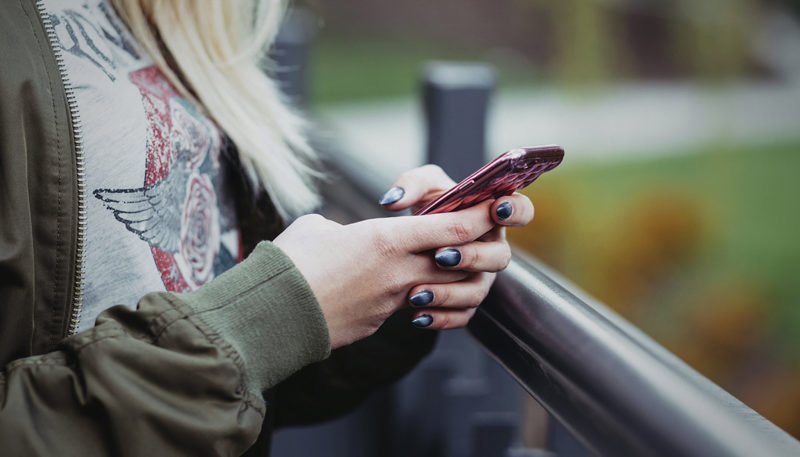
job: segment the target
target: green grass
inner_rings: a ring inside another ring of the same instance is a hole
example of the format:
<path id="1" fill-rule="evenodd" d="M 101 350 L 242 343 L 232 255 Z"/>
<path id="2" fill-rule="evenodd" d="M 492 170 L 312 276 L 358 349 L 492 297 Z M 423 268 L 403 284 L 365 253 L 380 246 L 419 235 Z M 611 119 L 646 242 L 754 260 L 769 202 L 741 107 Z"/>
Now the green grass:
<path id="1" fill-rule="evenodd" d="M 711 282 L 735 284 L 747 283 L 756 288 L 769 305 L 770 332 L 782 350 L 800 359 L 800 200 L 800 141 L 747 147 L 728 145 L 713 145 L 693 151 L 684 151 L 654 160 L 620 161 L 612 164 L 584 163 L 572 166 L 567 162 L 539 185 L 563 189 L 565 199 L 571 205 L 572 219 L 589 226 L 582 231 L 586 243 L 603 242 L 597 238 L 609 233 L 608 228 L 625 222 L 625 215 L 634 201 L 653 194 L 675 196 L 692 205 L 701 217 L 705 232 L 700 247 L 688 269 L 696 284 Z M 574 246 L 565 262 L 567 271 L 580 261 L 581 246 Z"/>
<path id="2" fill-rule="evenodd" d="M 489 61 L 497 70 L 499 84 L 507 85 L 530 84 L 534 81 L 533 70 L 523 64 L 514 64 L 511 59 L 501 59 L 484 49 L 446 46 L 412 38 L 396 39 L 366 39 L 362 37 L 331 36 L 323 34 L 315 40 L 311 58 L 312 69 L 311 96 L 312 102 L 319 105 L 387 98 L 414 97 L 419 96 L 421 76 L 426 63 L 433 60 L 466 61 Z"/>

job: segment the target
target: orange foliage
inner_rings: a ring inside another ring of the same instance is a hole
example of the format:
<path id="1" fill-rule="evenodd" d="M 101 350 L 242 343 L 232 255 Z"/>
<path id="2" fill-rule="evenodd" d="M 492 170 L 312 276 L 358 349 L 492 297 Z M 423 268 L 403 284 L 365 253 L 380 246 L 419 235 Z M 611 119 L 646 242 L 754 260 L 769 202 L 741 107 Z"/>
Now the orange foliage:
<path id="1" fill-rule="evenodd" d="M 764 340 L 760 333 L 765 321 L 767 305 L 761 295 L 753 288 L 740 283 L 711 286 L 694 297 L 688 307 L 679 319 L 682 324 L 674 335 L 673 340 L 664 343 L 684 360 L 699 371 L 718 383 L 725 384 L 734 382 L 739 375 L 739 365 L 761 351 Z"/>
<path id="2" fill-rule="evenodd" d="M 692 200 L 676 196 L 670 193 L 649 195 L 634 203 L 605 238 L 605 243 L 601 244 L 598 260 L 603 265 L 596 265 L 594 272 L 589 273 L 589 277 L 594 279 L 588 286 L 603 300 L 627 317 L 641 304 L 650 300 L 664 282 L 689 264 L 700 244 L 703 233 L 700 211 Z"/>
<path id="3" fill-rule="evenodd" d="M 559 191 L 543 191 L 534 193 L 531 198 L 535 206 L 535 218 L 532 224 L 522 229 L 514 228 L 508 229 L 507 236 L 511 243 L 533 253 L 539 258 L 551 265 L 558 265 L 562 262 L 563 252 L 563 245 L 565 241 L 565 230 L 568 224 L 568 210 L 565 199 Z"/>
<path id="4" fill-rule="evenodd" d="M 623 208 L 612 223 L 605 225 L 585 214 L 574 214 L 563 192 L 536 190 L 533 197 L 537 212 L 534 223 L 525 229 L 508 231 L 510 240 L 560 270 L 592 294 L 616 310 L 700 372 L 714 381 L 760 413 L 795 436 L 800 436 L 800 368 L 787 365 L 773 356 L 766 330 L 769 307 L 759 284 L 746 281 L 720 283 L 709 279 L 714 276 L 706 271 L 700 279 L 693 277 L 699 273 L 695 263 L 709 233 L 702 205 L 691 196 L 664 189 L 618 203 Z"/>

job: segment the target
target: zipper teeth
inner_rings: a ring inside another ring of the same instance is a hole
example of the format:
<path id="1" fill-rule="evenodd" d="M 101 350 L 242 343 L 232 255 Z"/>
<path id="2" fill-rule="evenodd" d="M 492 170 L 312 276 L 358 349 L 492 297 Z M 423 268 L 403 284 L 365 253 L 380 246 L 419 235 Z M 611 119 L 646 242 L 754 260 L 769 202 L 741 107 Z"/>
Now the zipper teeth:
<path id="1" fill-rule="evenodd" d="M 85 197 L 85 167 L 82 129 L 78 111 L 75 93 L 67 74 L 67 70 L 57 38 L 55 30 L 45 9 L 44 0 L 36 0 L 36 7 L 46 32 L 50 46 L 54 54 L 62 83 L 65 91 L 68 108 L 72 124 L 72 131 L 75 144 L 76 158 L 77 186 L 78 206 L 77 213 L 77 242 L 76 247 L 75 270 L 73 281 L 73 293 L 71 299 L 72 307 L 67 329 L 67 336 L 75 333 L 79 324 L 84 287 L 85 236 L 87 221 L 87 211 Z"/>

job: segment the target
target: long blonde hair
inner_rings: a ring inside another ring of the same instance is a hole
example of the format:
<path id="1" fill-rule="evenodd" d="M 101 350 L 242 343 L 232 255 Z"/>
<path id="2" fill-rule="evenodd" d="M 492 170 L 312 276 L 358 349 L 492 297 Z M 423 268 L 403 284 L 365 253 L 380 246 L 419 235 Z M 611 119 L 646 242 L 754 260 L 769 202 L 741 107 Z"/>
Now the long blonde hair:
<path id="1" fill-rule="evenodd" d="M 265 50 L 274 40 L 285 11 L 284 0 L 110 0 L 114 7 L 144 49 L 179 92 L 196 102 L 220 127 L 236 145 L 243 163 L 258 176 L 261 183 L 270 194 L 280 214 L 285 218 L 301 214 L 316 206 L 319 198 L 313 186 L 315 156 L 303 133 L 304 121 L 289 108 L 275 83 L 263 71 L 261 65 Z"/>

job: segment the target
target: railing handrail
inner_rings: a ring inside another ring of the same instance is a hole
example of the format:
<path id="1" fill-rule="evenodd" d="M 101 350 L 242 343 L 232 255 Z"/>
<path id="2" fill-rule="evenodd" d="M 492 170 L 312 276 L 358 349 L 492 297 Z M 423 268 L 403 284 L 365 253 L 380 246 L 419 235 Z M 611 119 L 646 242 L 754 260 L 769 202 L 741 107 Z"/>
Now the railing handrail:
<path id="1" fill-rule="evenodd" d="M 739 456 L 777 456 L 800 455 L 800 442 L 700 374 L 618 315 L 530 257 L 517 253 L 511 265 L 498 279 L 488 298 L 470 325 L 470 332 L 539 402 L 589 448 L 602 455 Z"/>
<path id="2" fill-rule="evenodd" d="M 515 377 L 522 387 L 589 449 L 600 455 L 615 456 L 642 455 L 697 456 L 777 456 L 800 455 L 800 442 L 697 372 L 618 315 L 539 262 L 516 251 L 512 263 L 499 276 L 488 297 L 469 325 L 469 331 L 484 348 Z M 385 215 L 375 203 L 387 184 L 380 178 L 381 174 L 362 162 L 354 166 L 347 155 L 339 153 L 326 156 L 340 178 L 328 183 L 332 190 L 325 192 L 332 206 L 356 219 Z"/>
<path id="3" fill-rule="evenodd" d="M 687 365 L 619 316 L 540 263 L 516 252 L 508 269 L 500 274 L 488 297 L 469 325 L 470 332 L 487 351 L 516 378 L 518 382 L 587 447 L 599 455 L 740 456 L 777 456 L 800 455 L 800 443 L 782 430 Z M 478 83 L 474 95 L 454 101 L 445 84 L 434 84 L 428 102 L 428 120 L 444 119 L 451 128 L 429 125 L 429 142 L 436 146 L 429 155 L 435 160 L 438 152 L 455 161 L 445 150 L 455 149 L 462 161 L 465 146 L 478 147 L 468 161 L 479 160 L 483 141 L 483 121 L 489 83 Z M 375 203 L 389 183 L 382 170 L 333 149 L 329 142 L 317 146 L 320 152 L 337 152 L 326 157 L 343 179 L 328 181 L 327 201 L 353 220 L 385 215 Z M 308 35 L 294 53 L 276 53 L 285 66 L 304 68 Z M 294 71 L 295 87 L 302 92 L 302 72 Z M 284 50 L 294 47 L 294 40 L 284 40 Z M 466 128 L 476 135 L 468 139 L 462 138 Z"/>

